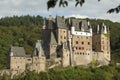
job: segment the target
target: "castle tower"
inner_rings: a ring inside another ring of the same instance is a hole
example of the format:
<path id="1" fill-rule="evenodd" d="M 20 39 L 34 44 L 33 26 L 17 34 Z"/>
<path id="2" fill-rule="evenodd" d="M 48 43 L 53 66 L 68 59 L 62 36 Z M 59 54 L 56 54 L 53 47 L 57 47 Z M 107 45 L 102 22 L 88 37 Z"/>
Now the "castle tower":
<path id="1" fill-rule="evenodd" d="M 97 26 L 97 34 L 99 31 L 99 34 L 94 35 L 93 38 L 93 49 L 95 52 L 99 52 L 103 53 L 103 54 L 102 58 L 109 62 L 110 60 L 110 35 L 109 37 L 110 34 L 108 30 L 108 29 L 104 23 L 103 22 L 101 26 Z M 99 28 L 99 29 L 98 30 L 98 28 Z"/>
<path id="2" fill-rule="evenodd" d="M 92 28 L 90 26 L 90 22 L 89 24 L 86 20 L 82 20 L 72 19 L 72 24 L 73 24 L 71 28 L 71 37 L 72 35 L 71 41 L 72 45 L 71 43 L 72 49 L 72 60 L 74 63 L 74 65 L 86 65 L 90 63 L 92 58 Z"/>
<path id="3" fill-rule="evenodd" d="M 70 55 L 69 50 L 67 44 L 68 43 L 63 43 L 62 46 L 62 66 L 65 67 L 70 65 Z"/>
<path id="4" fill-rule="evenodd" d="M 56 18 L 57 28 L 57 37 L 58 41 L 57 41 L 59 45 L 60 45 L 65 42 L 67 42 L 68 31 L 69 27 L 65 24 L 65 21 L 63 17 L 61 17 L 57 16 Z"/>

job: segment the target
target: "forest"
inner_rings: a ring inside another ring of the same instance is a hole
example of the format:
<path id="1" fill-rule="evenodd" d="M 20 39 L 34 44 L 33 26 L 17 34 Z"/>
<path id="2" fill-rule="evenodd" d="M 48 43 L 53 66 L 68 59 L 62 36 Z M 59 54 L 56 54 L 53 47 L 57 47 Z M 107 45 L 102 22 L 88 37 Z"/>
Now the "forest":
<path id="1" fill-rule="evenodd" d="M 48 73 L 46 72 L 42 72 L 38 74 L 37 74 L 33 72 L 28 72 L 27 75 L 22 78 L 17 78 L 15 79 L 22 80 L 59 80 L 57 79 L 62 80 L 119 80 L 120 78 L 120 66 L 116 66 L 116 63 L 120 63 L 120 27 L 120 23 L 116 22 L 113 22 L 109 20 L 95 19 L 91 19 L 85 18 L 90 21 L 91 25 L 95 27 L 99 24 L 103 22 L 108 26 L 110 27 L 110 32 L 111 58 L 112 59 L 111 64 L 110 66 L 105 66 L 95 69 L 91 68 L 83 69 L 85 68 L 75 67 L 73 68 L 69 67 L 64 69 L 56 70 L 58 71 L 51 69 L 53 70 L 48 71 Z M 6 67 L 6 58 L 10 48 L 10 46 L 22 46 L 24 47 L 27 54 L 32 54 L 35 44 L 35 43 L 39 38 L 40 40 L 42 35 L 41 35 L 43 23 L 43 17 L 38 15 L 39 16 L 33 16 L 28 15 L 24 16 L 20 16 L 6 17 L 0 19 L 0 69 L 5 69 Z M 4 77 L 1 79 L 6 80 Z M 85 77 L 86 74 L 89 77 Z M 35 77 L 31 76 L 34 75 L 35 75 Z M 103 79 L 100 78 L 104 77 L 103 78 Z M 75 74 L 74 76 L 72 75 Z M 29 79 L 30 78 L 32 79 Z"/>

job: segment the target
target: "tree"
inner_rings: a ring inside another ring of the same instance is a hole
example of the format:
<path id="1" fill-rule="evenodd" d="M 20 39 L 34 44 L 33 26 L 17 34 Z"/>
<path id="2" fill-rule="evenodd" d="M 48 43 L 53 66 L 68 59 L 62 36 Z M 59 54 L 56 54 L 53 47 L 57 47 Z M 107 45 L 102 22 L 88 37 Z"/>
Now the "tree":
<path id="1" fill-rule="evenodd" d="M 47 8 L 49 11 L 50 8 L 54 8 L 56 5 L 58 1 L 59 3 L 59 7 L 64 6 L 62 7 L 67 7 L 69 2 L 70 1 L 75 1 L 76 2 L 75 7 L 79 6 L 78 5 L 82 6 L 85 2 L 85 0 L 52 0 L 48 0 L 47 4 Z M 116 7 L 108 10 L 107 13 L 113 13 L 114 12 L 119 13 L 120 11 L 120 4 Z M 98 2 L 100 1 L 102 0 L 98 0 Z"/>

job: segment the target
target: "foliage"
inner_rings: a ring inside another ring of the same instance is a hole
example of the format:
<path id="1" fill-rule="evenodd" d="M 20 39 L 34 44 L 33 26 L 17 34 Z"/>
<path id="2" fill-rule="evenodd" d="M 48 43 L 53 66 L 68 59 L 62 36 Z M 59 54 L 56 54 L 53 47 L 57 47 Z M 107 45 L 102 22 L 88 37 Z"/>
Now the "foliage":
<path id="1" fill-rule="evenodd" d="M 41 32 L 41 28 L 43 23 L 43 18 L 40 16 L 32 16 L 26 15 L 28 16 L 22 16 L 18 17 L 18 16 L 9 17 L 1 18 L 0 21 L 0 69 L 5 68 L 6 64 L 6 59 L 7 61 L 6 57 L 9 51 L 10 46 L 21 46 L 25 47 L 26 53 L 31 54 L 33 51 L 35 43 L 39 38 L 40 40 L 41 34 L 40 36 Z"/>
<path id="2" fill-rule="evenodd" d="M 75 67 L 71 67 L 63 68 L 58 70 L 57 68 L 57 70 L 53 69 L 49 70 L 48 72 L 44 72 L 36 73 L 34 71 L 30 71 L 26 73 L 26 75 L 22 77 L 20 76 L 19 76 L 12 80 L 119 80 L 120 78 L 119 71 L 120 73 L 120 66 L 101 66 L 103 67 L 95 68 L 91 68 Z"/>
<path id="3" fill-rule="evenodd" d="M 120 3 L 118 6 L 109 10 L 108 9 L 108 13 L 113 13 L 114 12 L 119 13 L 120 11 Z"/>
<path id="4" fill-rule="evenodd" d="M 59 7 L 63 6 L 64 7 L 68 6 L 68 3 L 71 1 L 75 1 L 76 2 L 75 7 L 79 6 L 78 5 L 82 6 L 85 2 L 87 0 L 48 0 L 47 5 L 48 11 L 50 8 L 54 8 L 56 5 L 58 1 L 59 3 Z M 120 11 L 120 5 L 119 5 L 116 7 L 108 10 L 107 13 L 113 13 L 114 12 L 119 13 Z M 100 1 L 102 0 L 97 0 Z"/>

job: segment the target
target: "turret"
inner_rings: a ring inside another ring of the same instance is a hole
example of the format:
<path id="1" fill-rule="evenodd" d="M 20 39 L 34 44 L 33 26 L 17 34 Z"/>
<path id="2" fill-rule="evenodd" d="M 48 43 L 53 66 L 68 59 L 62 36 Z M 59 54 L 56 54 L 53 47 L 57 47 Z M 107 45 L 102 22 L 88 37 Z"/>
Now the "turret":
<path id="1" fill-rule="evenodd" d="M 97 27 L 97 34 L 99 34 L 99 24 Z"/>
<path id="2" fill-rule="evenodd" d="M 90 22 L 88 20 L 88 26 L 90 26 Z"/>
<path id="3" fill-rule="evenodd" d="M 89 30 L 92 36 L 92 28 L 90 22 L 88 20 L 88 24 L 87 22 L 89 29 Z"/>
<path id="4" fill-rule="evenodd" d="M 71 33 L 74 34 L 75 28 L 73 25 L 71 28 Z"/>
<path id="5" fill-rule="evenodd" d="M 102 33 L 107 34 L 107 29 L 105 24 L 103 22 L 102 27 Z"/>
<path id="6" fill-rule="evenodd" d="M 107 28 L 105 24 L 103 22 L 102 24 L 102 28 L 101 33 L 107 34 Z"/>
<path id="7" fill-rule="evenodd" d="M 42 46 L 42 41 L 40 40 L 38 40 L 35 47 L 34 55 L 39 57 L 44 56 L 43 52 L 44 53 Z"/>
<path id="8" fill-rule="evenodd" d="M 90 29 L 89 29 L 92 36 L 92 27 L 90 25 Z"/>
<path id="9" fill-rule="evenodd" d="M 107 29 L 105 24 L 104 29 L 104 34 L 107 34 Z"/>
<path id="10" fill-rule="evenodd" d="M 69 17 L 68 21 L 70 27 L 71 25 L 71 19 Z"/>
<path id="11" fill-rule="evenodd" d="M 108 25 L 107 31 L 109 34 L 110 30 L 109 27 Z"/>
<path id="12" fill-rule="evenodd" d="M 46 29 L 46 19 L 44 17 L 43 25 L 42 29 Z"/>
<path id="13" fill-rule="evenodd" d="M 81 30 L 82 31 L 84 32 L 84 25 L 82 23 Z"/>

